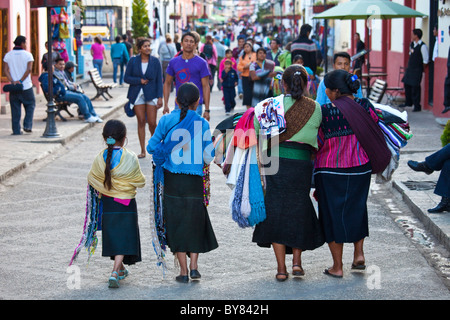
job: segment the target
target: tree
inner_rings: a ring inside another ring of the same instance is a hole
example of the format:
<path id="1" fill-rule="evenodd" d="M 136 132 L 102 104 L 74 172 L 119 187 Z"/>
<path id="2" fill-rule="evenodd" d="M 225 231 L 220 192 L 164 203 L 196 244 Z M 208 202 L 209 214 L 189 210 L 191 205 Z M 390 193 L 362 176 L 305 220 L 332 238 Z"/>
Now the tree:
<path id="1" fill-rule="evenodd" d="M 149 29 L 149 20 L 147 10 L 147 4 L 146 0 L 133 0 L 132 8 L 133 12 L 132 17 L 132 22 L 133 36 L 135 39 L 139 37 L 148 37 Z"/>

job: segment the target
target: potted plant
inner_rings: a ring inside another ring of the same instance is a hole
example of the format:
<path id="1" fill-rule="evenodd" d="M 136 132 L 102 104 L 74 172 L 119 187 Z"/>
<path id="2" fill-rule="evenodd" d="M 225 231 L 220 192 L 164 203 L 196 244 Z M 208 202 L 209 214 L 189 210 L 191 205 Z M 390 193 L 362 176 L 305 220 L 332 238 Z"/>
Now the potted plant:
<path id="1" fill-rule="evenodd" d="M 317 1 L 313 6 L 313 13 L 320 13 L 324 11 L 325 11 L 325 6 L 323 2 L 321 1 Z M 326 8 L 327 9 L 329 9 L 337 5 L 338 3 L 338 1 L 327 1 Z"/>
<path id="2" fill-rule="evenodd" d="M 169 16 L 169 19 L 176 20 L 177 20 L 181 19 L 181 15 L 175 13 L 171 13 Z"/>

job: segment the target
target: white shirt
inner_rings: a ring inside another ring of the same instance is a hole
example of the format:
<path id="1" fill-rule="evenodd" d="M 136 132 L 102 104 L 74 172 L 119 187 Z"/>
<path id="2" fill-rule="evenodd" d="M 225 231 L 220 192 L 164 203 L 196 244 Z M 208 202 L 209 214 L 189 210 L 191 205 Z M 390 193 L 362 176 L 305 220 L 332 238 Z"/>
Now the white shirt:
<path id="1" fill-rule="evenodd" d="M 436 39 L 434 47 L 432 60 L 435 61 L 435 60 L 438 56 L 439 52 L 439 41 L 437 36 Z"/>
<path id="2" fill-rule="evenodd" d="M 18 81 L 22 78 L 26 71 L 28 63 L 34 61 L 33 55 L 29 52 L 25 50 L 12 50 L 7 53 L 4 57 L 3 61 L 7 63 L 9 67 L 10 73 L 13 81 Z M 23 89 L 26 90 L 32 88 L 31 74 L 30 73 L 23 82 Z"/>

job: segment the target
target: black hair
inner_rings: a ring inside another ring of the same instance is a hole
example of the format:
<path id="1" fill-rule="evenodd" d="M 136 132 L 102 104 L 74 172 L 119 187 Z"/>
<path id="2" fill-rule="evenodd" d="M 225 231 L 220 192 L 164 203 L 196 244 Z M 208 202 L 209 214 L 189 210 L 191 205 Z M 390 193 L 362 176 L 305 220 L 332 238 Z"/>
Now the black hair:
<path id="1" fill-rule="evenodd" d="M 251 52 L 254 52 L 253 45 L 253 44 L 249 42 L 245 42 L 243 46 L 243 48 L 247 45 L 249 45 L 251 48 Z M 242 58 L 245 58 L 246 57 L 246 53 L 243 49 L 243 54 Z"/>
<path id="2" fill-rule="evenodd" d="M 115 39 L 116 43 L 118 43 L 123 39 L 119 36 L 116 36 Z"/>
<path id="3" fill-rule="evenodd" d="M 25 36 L 19 35 L 19 37 L 18 35 L 14 41 L 14 45 L 17 46 L 21 46 L 23 42 L 24 44 L 26 41 L 26 40 Z"/>
<path id="4" fill-rule="evenodd" d="M 413 29 L 412 33 L 413 31 L 413 35 L 414 34 L 420 39 L 422 39 L 423 35 L 423 33 L 421 29 Z"/>
<path id="5" fill-rule="evenodd" d="M 304 60 L 302 55 L 300 54 L 296 54 L 298 55 L 295 55 L 292 61 L 293 62 L 297 61 L 298 60 L 302 60 L 302 61 Z"/>
<path id="6" fill-rule="evenodd" d="M 193 38 L 195 43 L 197 44 L 197 37 L 191 32 L 187 32 L 183 34 L 181 40 L 182 43 L 184 39 L 187 36 L 189 36 Z"/>
<path id="7" fill-rule="evenodd" d="M 111 162 L 113 150 L 115 142 L 122 141 L 126 136 L 127 130 L 125 125 L 122 121 L 113 119 L 108 121 L 107 121 L 103 128 L 102 136 L 107 144 L 107 152 L 106 165 L 104 173 L 105 175 L 104 185 L 109 191 L 112 187 L 111 176 Z M 112 138 L 116 141 L 114 142 L 107 140 Z"/>
<path id="8" fill-rule="evenodd" d="M 344 95 L 351 94 L 356 94 L 360 87 L 360 82 L 356 76 L 344 70 L 335 70 L 326 74 L 324 78 L 324 83 L 327 88 L 333 90 L 337 89 L 340 93 Z"/>
<path id="9" fill-rule="evenodd" d="M 300 65 L 294 64 L 285 69 L 282 79 L 288 88 L 288 91 L 291 95 L 293 99 L 297 100 L 304 96 L 306 89 L 308 81 L 308 75 L 306 69 Z"/>
<path id="10" fill-rule="evenodd" d="M 337 52 L 336 54 L 335 52 L 333 59 L 333 63 L 335 63 L 338 57 L 346 58 L 347 59 L 351 62 L 351 56 L 346 52 Z"/>
<path id="11" fill-rule="evenodd" d="M 308 24 L 304 24 L 304 26 L 303 24 L 300 30 L 300 37 L 307 37 L 308 33 L 310 33 L 312 30 L 312 26 Z"/>
<path id="12" fill-rule="evenodd" d="M 177 103 L 181 110 L 180 115 L 180 122 L 184 119 L 190 106 L 194 105 L 198 101 L 200 96 L 200 92 L 198 88 L 193 82 L 188 82 L 183 84 L 178 88 L 176 98 Z"/>
<path id="13" fill-rule="evenodd" d="M 146 41 L 147 42 L 151 43 L 151 42 L 149 38 L 141 37 L 137 39 L 137 43 L 136 46 L 138 50 L 140 50 Z"/>
<path id="14" fill-rule="evenodd" d="M 55 63 L 58 63 L 60 61 L 64 61 L 64 59 L 60 57 L 59 57 L 55 59 Z"/>
<path id="15" fill-rule="evenodd" d="M 256 51 L 257 55 L 260 51 L 262 51 L 266 54 L 267 54 L 266 49 L 262 47 L 259 47 Z"/>
<path id="16" fill-rule="evenodd" d="M 225 54 L 230 53 L 232 53 L 232 50 L 230 49 L 226 49 Z"/>

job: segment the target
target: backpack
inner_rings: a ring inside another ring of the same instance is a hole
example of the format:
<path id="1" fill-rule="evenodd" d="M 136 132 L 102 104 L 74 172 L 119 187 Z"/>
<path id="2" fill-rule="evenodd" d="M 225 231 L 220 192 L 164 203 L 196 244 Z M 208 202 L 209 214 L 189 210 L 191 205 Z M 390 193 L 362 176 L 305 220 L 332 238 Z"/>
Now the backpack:
<path id="1" fill-rule="evenodd" d="M 211 59 L 213 55 L 213 49 L 211 44 L 205 44 L 203 48 L 203 52 L 205 55 L 207 59 Z"/>

